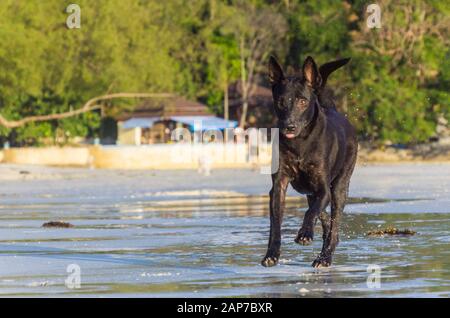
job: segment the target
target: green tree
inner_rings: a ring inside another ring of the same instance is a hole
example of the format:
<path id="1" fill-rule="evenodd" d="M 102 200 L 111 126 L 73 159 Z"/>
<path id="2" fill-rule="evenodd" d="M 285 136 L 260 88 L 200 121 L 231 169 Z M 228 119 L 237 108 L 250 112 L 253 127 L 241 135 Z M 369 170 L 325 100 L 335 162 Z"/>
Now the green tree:
<path id="1" fill-rule="evenodd" d="M 160 22 L 165 20 L 164 7 L 156 1 L 144 2 L 136 0 L 125 2 L 119 0 L 79 1 L 81 9 L 81 28 L 70 30 L 65 25 L 67 14 L 65 10 L 67 3 L 63 1 L 23 2 L 5 0 L 0 3 L 0 70 L 0 110 L 3 116 L 9 119 L 19 119 L 27 116 L 59 113 L 78 108 L 91 98 L 105 93 L 122 91 L 139 92 L 174 91 L 177 86 L 182 88 L 183 82 L 179 76 L 179 62 L 169 54 L 176 42 L 171 31 L 160 28 Z M 63 130 L 67 136 L 81 135 L 85 136 L 99 127 L 99 113 L 81 114 L 61 121 L 38 123 L 11 131 L 3 127 L 0 132 L 5 137 L 10 136 L 15 143 L 24 144 L 34 143 L 44 137 L 56 136 L 56 132 Z"/>
<path id="2" fill-rule="evenodd" d="M 425 141 L 434 133 L 437 115 L 443 114 L 450 120 L 449 96 L 450 78 L 449 46 L 450 10 L 444 1 L 395 1 L 387 0 L 380 2 L 382 29 L 369 29 L 366 24 L 366 1 L 359 0 L 345 1 L 323 0 L 314 1 L 286 0 L 279 2 L 267 0 L 220 0 L 167 1 L 117 0 L 77 1 L 81 8 L 81 29 L 70 30 L 65 26 L 67 2 L 61 0 L 49 1 L 26 1 L 4 0 L 0 2 L 0 115 L 11 120 L 71 112 L 80 108 L 93 97 L 120 92 L 169 92 L 206 102 L 214 113 L 223 114 L 228 83 L 239 80 L 242 87 L 243 114 L 239 124 L 245 125 L 249 98 L 256 83 L 265 85 L 267 57 L 273 53 L 287 65 L 300 66 L 306 55 L 313 55 L 319 64 L 341 57 L 352 57 L 351 63 L 331 77 L 329 85 L 335 89 L 339 108 L 348 114 L 363 138 L 380 142 L 411 143 Z M 99 132 L 100 116 L 119 113 L 137 104 L 123 99 L 102 100 L 102 112 L 96 104 L 93 112 L 76 112 L 75 116 L 7 128 L 0 116 L 0 141 L 9 140 L 18 145 L 35 144 L 43 140 L 67 141 L 74 136 L 95 137 Z"/>
<path id="3" fill-rule="evenodd" d="M 434 133 L 436 118 L 440 111 L 448 115 L 450 104 L 448 94 L 449 87 L 445 80 L 449 70 L 445 66 L 449 42 L 449 9 L 440 2 L 406 1 L 384 1 L 381 7 L 382 13 L 382 29 L 368 29 L 363 14 L 356 31 L 352 33 L 352 41 L 354 58 L 352 79 L 354 87 L 351 98 L 351 108 L 356 110 L 352 116 L 360 132 L 365 134 L 368 138 L 382 141 L 387 140 L 392 142 L 409 143 L 425 141 Z M 360 10 L 365 7 L 361 3 Z"/>

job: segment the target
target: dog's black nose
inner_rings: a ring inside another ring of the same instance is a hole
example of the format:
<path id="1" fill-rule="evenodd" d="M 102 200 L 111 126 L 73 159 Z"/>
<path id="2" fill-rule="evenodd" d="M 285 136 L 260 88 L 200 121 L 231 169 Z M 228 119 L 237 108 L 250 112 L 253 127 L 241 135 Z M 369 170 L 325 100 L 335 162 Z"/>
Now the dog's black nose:
<path id="1" fill-rule="evenodd" d="M 291 132 L 295 130 L 296 127 L 294 126 L 296 125 L 290 124 L 286 126 L 286 130 Z"/>

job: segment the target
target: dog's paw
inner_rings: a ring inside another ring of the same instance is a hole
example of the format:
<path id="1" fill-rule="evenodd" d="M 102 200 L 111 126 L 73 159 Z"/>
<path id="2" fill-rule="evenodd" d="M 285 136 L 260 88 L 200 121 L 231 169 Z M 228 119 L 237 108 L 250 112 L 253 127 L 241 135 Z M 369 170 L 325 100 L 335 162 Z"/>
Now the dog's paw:
<path id="1" fill-rule="evenodd" d="M 299 231 L 295 240 L 296 243 L 303 245 L 308 245 L 312 243 L 314 234 L 313 230 L 309 228 L 304 228 L 302 227 Z"/>
<path id="2" fill-rule="evenodd" d="M 271 267 L 277 265 L 278 261 L 278 257 L 271 256 L 267 256 L 262 260 L 261 265 L 265 267 Z"/>
<path id="3" fill-rule="evenodd" d="M 327 267 L 331 266 L 332 259 L 331 255 L 329 256 L 323 255 L 319 255 L 314 261 L 312 264 L 312 267 L 316 268 Z"/>

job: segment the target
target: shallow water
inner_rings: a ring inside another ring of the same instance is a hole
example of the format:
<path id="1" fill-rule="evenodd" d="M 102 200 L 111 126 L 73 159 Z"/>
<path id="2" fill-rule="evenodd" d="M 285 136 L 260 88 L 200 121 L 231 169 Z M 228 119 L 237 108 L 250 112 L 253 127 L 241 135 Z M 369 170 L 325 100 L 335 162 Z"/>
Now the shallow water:
<path id="1" fill-rule="evenodd" d="M 61 178 L 20 179 L 4 182 L 0 189 L 0 296 L 51 296 L 66 297 L 79 296 L 210 297 L 224 296 L 289 297 L 450 297 L 450 226 L 449 189 L 450 165 L 419 166 L 395 166 L 359 167 L 352 184 L 351 195 L 341 231 L 341 240 L 331 268 L 314 269 L 310 266 L 321 247 L 321 230 L 318 224 L 315 240 L 311 246 L 299 246 L 293 242 L 305 209 L 305 200 L 290 190 L 283 229 L 282 255 L 279 267 L 265 268 L 259 265 L 266 248 L 268 233 L 268 202 L 266 192 L 271 178 L 251 171 L 218 171 L 209 177 L 202 177 L 193 172 L 141 172 L 70 170 L 46 168 L 42 175 L 56 173 Z M 367 237 L 367 231 L 387 226 L 412 229 L 418 233 L 413 236 Z M 73 289 L 66 287 L 67 267 L 75 263 L 81 270 L 81 288 Z M 379 289 L 367 285 L 369 265 L 379 265 L 381 277 Z M 64 220 L 76 226 L 66 229 L 48 229 L 40 226 L 50 220 Z M 409 176 L 415 170 L 413 178 L 404 186 L 402 176 Z M 386 194 L 389 188 L 396 190 Z"/>

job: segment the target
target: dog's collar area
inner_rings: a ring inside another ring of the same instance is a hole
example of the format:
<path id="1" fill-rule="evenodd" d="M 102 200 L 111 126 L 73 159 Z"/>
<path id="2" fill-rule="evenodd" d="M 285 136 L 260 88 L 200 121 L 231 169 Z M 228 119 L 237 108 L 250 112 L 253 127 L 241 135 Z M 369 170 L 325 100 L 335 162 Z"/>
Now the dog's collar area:
<path id="1" fill-rule="evenodd" d="M 312 128 L 317 120 L 318 116 L 319 116 L 320 108 L 321 107 L 318 101 L 318 99 L 316 95 L 314 102 L 314 113 L 312 116 L 312 118 L 308 123 L 302 130 L 298 136 L 304 138 L 308 137 L 311 132 Z"/>

